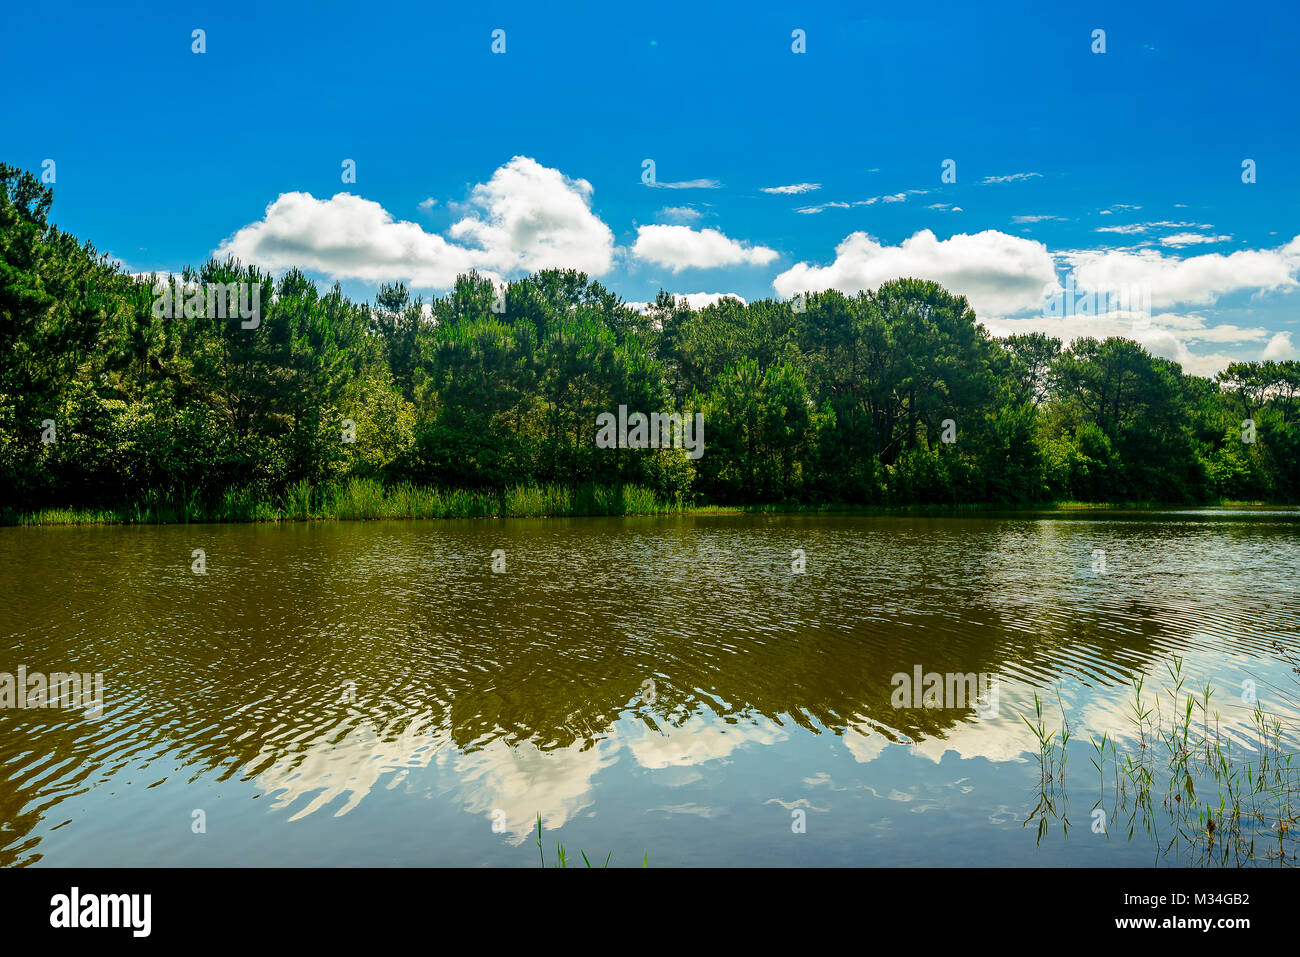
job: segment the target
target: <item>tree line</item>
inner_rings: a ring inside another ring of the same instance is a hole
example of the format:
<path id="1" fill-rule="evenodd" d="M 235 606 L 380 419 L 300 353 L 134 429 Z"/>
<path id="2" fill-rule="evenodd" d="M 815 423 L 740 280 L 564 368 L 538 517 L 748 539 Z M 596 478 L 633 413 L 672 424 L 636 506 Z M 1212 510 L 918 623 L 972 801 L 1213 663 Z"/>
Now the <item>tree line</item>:
<path id="1" fill-rule="evenodd" d="M 400 283 L 381 285 L 373 303 L 352 302 L 337 284 L 325 292 L 296 269 L 278 278 L 232 260 L 184 270 L 185 284 L 250 284 L 260 296 L 260 323 L 183 308 L 158 309 L 154 278 L 138 278 L 47 221 L 53 193 L 29 172 L 0 164 L 0 470 L 9 509 L 120 504 L 143 499 L 209 502 L 235 489 L 274 500 L 295 484 L 327 485 L 352 479 L 484 491 L 516 485 L 640 486 L 677 503 L 898 505 L 959 503 L 1297 501 L 1300 490 L 1300 362 L 1235 362 L 1213 380 L 1191 375 L 1126 338 L 1080 338 L 1067 346 L 1044 334 L 991 337 L 964 299 L 924 279 L 903 278 L 853 296 L 827 290 L 790 301 L 725 299 L 698 310 L 665 293 L 640 310 L 578 271 L 550 269 L 498 287 L 477 274 L 462 275 L 447 295 L 425 300 Z M 705 454 L 692 460 L 683 449 L 598 448 L 597 418 L 622 406 L 643 412 L 703 413 Z"/>

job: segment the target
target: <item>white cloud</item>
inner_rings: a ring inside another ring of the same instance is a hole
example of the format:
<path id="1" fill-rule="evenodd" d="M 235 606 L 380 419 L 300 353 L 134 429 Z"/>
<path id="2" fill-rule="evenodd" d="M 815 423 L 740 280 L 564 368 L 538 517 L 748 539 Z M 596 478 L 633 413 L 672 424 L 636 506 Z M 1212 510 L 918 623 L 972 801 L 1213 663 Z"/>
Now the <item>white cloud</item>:
<path id="1" fill-rule="evenodd" d="M 495 811 L 503 812 L 507 842 L 517 846 L 536 834 L 538 813 L 546 830 L 559 828 L 594 803 L 594 782 L 603 770 L 617 762 L 622 745 L 615 735 L 596 739 L 593 747 L 582 743 L 563 748 L 541 748 L 531 740 L 512 745 L 499 737 L 472 751 L 440 755 L 440 764 L 451 764 L 462 810 L 490 822 Z"/>
<path id="2" fill-rule="evenodd" d="M 695 230 L 685 226 L 652 225 L 638 227 L 638 236 L 630 251 L 634 258 L 669 268 L 675 273 L 688 268 L 712 268 L 736 265 L 766 265 L 778 257 L 776 250 L 761 246 L 750 246 L 729 238 L 716 229 Z"/>
<path id="3" fill-rule="evenodd" d="M 1017 215 L 1012 217 L 1012 221 L 1017 224 L 1032 224 L 1045 221 L 1062 220 L 1063 218 L 1055 215 L 1039 214 L 1033 215 Z"/>
<path id="4" fill-rule="evenodd" d="M 1082 336 L 1134 338 L 1154 353 L 1178 362 L 1191 374 L 1212 375 L 1233 360 L 1227 354 L 1191 352 L 1189 345 L 1264 343 L 1271 333 L 1266 328 L 1220 323 L 1181 308 L 1213 305 L 1224 295 L 1289 290 L 1300 285 L 1300 236 L 1277 248 L 1188 256 L 1155 249 L 1100 249 L 1051 252 L 1042 244 L 993 230 L 941 240 L 925 229 L 896 246 L 887 246 L 859 231 L 840 242 L 833 262 L 822 266 L 801 262 L 778 275 L 772 285 L 781 297 L 833 288 L 848 294 L 878 288 L 882 283 L 905 276 L 932 280 L 967 298 L 979 317 L 996 334 L 1042 331 L 1068 342 Z M 1149 295 L 1151 315 L 1104 310 L 1100 315 L 1045 315 L 1044 292 L 1060 288 L 1057 273 L 1060 266 L 1071 267 L 1079 293 L 1136 290 Z M 1264 350 L 1268 358 L 1284 358 L 1297 354 L 1289 334 L 1277 334 Z"/>
<path id="5" fill-rule="evenodd" d="M 961 233 L 941 241 L 929 230 L 921 230 L 898 246 L 885 246 L 863 232 L 854 232 L 838 245 L 835 259 L 829 266 L 815 266 L 803 261 L 777 276 L 772 285 L 780 295 L 788 297 L 802 291 L 820 291 L 832 288 L 848 294 L 879 288 L 882 283 L 902 277 L 915 277 L 936 281 L 955 294 L 965 295 L 978 314 L 1014 313 L 1041 308 L 1044 287 L 1056 281 L 1056 268 L 1044 244 L 990 230 L 971 235 Z"/>
<path id="6" fill-rule="evenodd" d="M 1262 328 L 1245 329 L 1229 324 L 1212 325 L 1202 316 L 1162 313 L 1149 317 L 1141 313 L 1116 311 L 1099 315 L 1037 316 L 1021 318 L 1001 318 L 984 321 L 990 332 L 997 336 L 1041 332 L 1068 343 L 1082 337 L 1104 338 L 1121 337 L 1136 340 L 1153 354 L 1179 362 L 1185 372 L 1211 377 L 1232 361 L 1230 356 L 1220 353 L 1191 353 L 1187 342 L 1222 343 L 1242 343 L 1262 340 L 1269 334 Z"/>
<path id="7" fill-rule="evenodd" d="M 1175 233 L 1161 238 L 1160 243 L 1165 246 L 1180 247 L 1191 245 L 1217 243 L 1230 241 L 1233 237 L 1229 235 L 1209 235 L 1197 233 Z"/>
<path id="8" fill-rule="evenodd" d="M 850 208 L 850 204 L 845 202 L 834 201 L 813 206 L 800 207 L 795 210 L 798 213 L 808 215 L 820 213 L 827 209 L 834 208 Z"/>
<path id="9" fill-rule="evenodd" d="M 163 285 L 170 283 L 174 284 L 175 279 L 181 276 L 182 270 L 175 270 L 161 269 L 150 271 L 137 271 L 123 263 L 119 261 L 119 266 L 134 279 L 140 281 L 153 281 L 153 288 L 157 290 Z M 197 284 L 183 283 L 184 287 L 188 289 L 192 285 Z"/>
<path id="10" fill-rule="evenodd" d="M 1150 354 L 1177 362 L 1185 373 L 1211 377 L 1224 368 L 1232 361 L 1230 357 L 1221 353 L 1205 354 L 1192 354 L 1175 331 L 1156 324 L 1137 322 L 1128 337 L 1137 340 Z"/>
<path id="11" fill-rule="evenodd" d="M 1262 360 L 1292 360 L 1300 358 L 1300 354 L 1292 342 L 1290 332 L 1284 331 L 1274 334 L 1266 346 L 1262 356 Z"/>
<path id="12" fill-rule="evenodd" d="M 1157 221 L 1144 223 L 1097 227 L 1096 232 L 1123 234 L 1127 235 L 1138 234 L 1157 229 L 1213 229 L 1212 224 L 1199 224 L 1187 222 Z"/>
<path id="13" fill-rule="evenodd" d="M 738 300 L 742 305 L 746 304 L 745 298 L 733 293 L 700 293 L 678 293 L 672 294 L 675 299 L 685 300 L 689 308 L 698 311 L 725 298 L 732 298 Z M 650 302 L 626 302 L 625 306 L 639 313 L 646 313 L 655 304 Z"/>
<path id="14" fill-rule="evenodd" d="M 816 214 L 832 208 L 846 208 L 870 206 L 880 202 L 893 204 L 906 201 L 909 195 L 926 195 L 930 190 L 913 188 L 903 192 L 881 196 L 876 196 L 850 202 L 833 201 L 811 206 L 799 207 L 794 211 L 804 214 Z M 926 208 L 936 209 L 948 208 L 946 204 L 934 204 Z M 952 211 L 961 211 L 958 207 Z"/>
<path id="15" fill-rule="evenodd" d="M 454 246 L 440 236 L 428 233 L 415 223 L 397 222 L 377 203 L 344 192 L 322 201 L 305 192 L 284 193 L 268 206 L 262 220 L 242 228 L 220 245 L 213 255 L 219 259 L 229 255 L 276 271 L 296 266 L 340 278 L 378 281 L 404 279 L 426 285 L 443 287 L 451 283 L 458 272 L 471 268 L 473 261 L 467 250 Z"/>
<path id="16" fill-rule="evenodd" d="M 436 204 L 436 200 L 431 197 L 425 199 L 418 204 L 418 208 L 427 211 L 432 209 Z"/>
<path id="17" fill-rule="evenodd" d="M 725 298 L 735 298 L 743 305 L 747 302 L 743 297 L 733 293 L 709 293 L 699 292 L 697 293 L 675 294 L 676 298 L 685 299 L 691 309 L 698 311 Z"/>
<path id="18" fill-rule="evenodd" d="M 699 220 L 703 215 L 699 210 L 689 206 L 671 206 L 660 209 L 657 215 L 662 218 L 667 219 L 674 220 L 681 223 L 690 222 Z"/>
<path id="19" fill-rule="evenodd" d="M 288 820 L 297 821 L 327 807 L 335 808 L 333 817 L 342 817 L 360 804 L 384 779 L 401 780 L 409 771 L 428 767 L 452 743 L 450 735 L 429 713 L 412 715 L 403 727 L 386 723 L 382 729 L 368 718 L 362 718 L 340 736 L 334 728 L 297 741 L 293 755 L 281 752 L 269 742 L 264 742 L 253 766 L 265 767 L 254 781 L 260 793 L 269 796 L 272 809 L 281 810 L 305 801 Z M 335 802 L 343 795 L 347 800 Z"/>
<path id="20" fill-rule="evenodd" d="M 805 183 L 796 184 L 774 187 L 761 188 L 761 191 L 768 194 L 791 195 L 795 195 L 817 190 L 821 188 L 821 184 Z"/>
<path id="21" fill-rule="evenodd" d="M 654 188 L 673 189 L 714 189 L 722 187 L 718 180 L 700 178 L 686 181 L 670 182 L 663 182 L 653 181 L 644 184 Z"/>
<path id="22" fill-rule="evenodd" d="M 590 204 L 593 188 L 587 180 L 567 178 L 557 170 L 545 168 L 531 159 L 519 155 L 495 172 L 489 182 L 474 187 L 470 202 L 484 211 L 486 216 L 471 215 L 450 227 L 451 237 L 472 242 L 499 257 L 500 269 L 532 270 L 555 267 L 572 268 L 598 275 L 610 270 L 614 239 L 610 228 L 591 212 Z"/>
<path id="23" fill-rule="evenodd" d="M 736 750 L 750 744 L 772 745 L 788 739 L 788 733 L 769 719 L 764 718 L 749 724 L 727 725 L 720 721 L 704 719 L 693 719 L 678 727 L 667 726 L 653 731 L 643 726 L 637 726 L 638 735 L 626 735 L 626 743 L 634 758 L 641 767 L 653 770 L 698 765 L 727 758 Z"/>
<path id="24" fill-rule="evenodd" d="M 1195 341 L 1227 343 L 1239 343 L 1263 340 L 1269 333 L 1262 327 L 1243 328 L 1233 324 L 1223 323 L 1211 326 L 1206 324 L 1208 320 L 1198 316 L 1185 316 L 1165 313 L 1157 315 L 1150 321 L 1154 324 L 1162 324 L 1184 335 L 1187 339 Z"/>
<path id="25" fill-rule="evenodd" d="M 1145 328 L 1134 328 L 1127 336 L 1135 339 L 1151 354 L 1180 363 L 1189 372 L 1189 366 L 1193 361 L 1193 357 L 1185 345 L 1172 330 L 1152 326 Z"/>
<path id="26" fill-rule="evenodd" d="M 1172 330 L 1158 327 L 1140 328 L 1136 323 L 1108 317 L 1101 321 L 1094 319 L 1088 324 L 1081 319 L 1003 319 L 984 323 L 992 335 L 1000 337 L 1035 332 L 1043 332 L 1067 343 L 1079 338 L 1092 337 L 1102 339 L 1116 336 L 1135 340 L 1153 354 L 1179 362 L 1186 372 L 1209 376 L 1226 366 L 1231 359 L 1224 355 L 1200 356 L 1192 354 Z"/>
<path id="27" fill-rule="evenodd" d="M 1035 172 L 1028 172 L 997 176 L 986 176 L 983 181 L 983 184 L 997 184 L 1023 181 L 1034 178 L 1042 178 L 1042 174 Z"/>
<path id="28" fill-rule="evenodd" d="M 1068 253 L 1064 256 L 1074 269 L 1079 287 L 1088 290 L 1108 290 L 1140 287 L 1149 290 L 1153 308 L 1168 308 L 1178 305 L 1207 305 L 1223 295 L 1244 290 L 1267 291 L 1298 286 L 1296 275 L 1300 268 L 1300 235 L 1287 244 L 1271 250 L 1239 250 L 1229 254 L 1213 253 L 1180 259 L 1156 250 L 1093 250 Z"/>
<path id="29" fill-rule="evenodd" d="M 333 278 L 378 281 L 406 280 L 416 287 L 448 288 L 459 274 L 475 268 L 487 274 L 506 274 L 554 267 L 578 269 L 597 276 L 611 270 L 615 242 L 610 228 L 591 211 L 592 184 L 582 179 L 572 179 L 527 157 L 517 156 L 495 171 L 489 182 L 475 186 L 466 205 L 470 213 L 449 229 L 452 242 L 413 223 L 396 220 L 378 203 L 344 192 L 325 200 L 304 192 L 284 193 L 268 206 L 262 219 L 240 229 L 213 253 L 218 259 L 230 255 L 275 271 L 293 267 L 324 273 Z"/>

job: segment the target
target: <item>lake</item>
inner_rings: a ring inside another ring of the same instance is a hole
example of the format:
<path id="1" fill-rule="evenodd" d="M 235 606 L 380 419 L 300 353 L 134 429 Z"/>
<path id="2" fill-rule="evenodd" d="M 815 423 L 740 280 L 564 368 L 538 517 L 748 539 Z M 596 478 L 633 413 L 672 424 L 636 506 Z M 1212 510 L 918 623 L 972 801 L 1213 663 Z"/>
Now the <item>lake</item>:
<path id="1" fill-rule="evenodd" d="M 1215 776 L 1203 770 L 1160 784 L 1178 744 L 1155 725 L 1183 722 L 1188 751 L 1227 756 L 1242 778 L 1280 773 L 1259 720 L 1276 721 L 1274 751 L 1295 750 L 1300 612 L 1300 510 L 1051 511 L 954 515 L 740 515 L 567 519 L 0 529 L 0 672 L 103 674 L 103 714 L 72 708 L 0 708 L 0 865 L 415 865 L 538 866 L 538 815 L 550 864 L 560 840 L 571 857 L 623 865 L 1124 865 L 1241 863 L 1176 813 L 1217 796 Z M 926 675 L 982 675 L 980 700 L 952 701 L 950 680 L 936 708 L 898 695 Z M 1267 809 L 1238 836 L 1257 841 L 1249 859 L 1265 866 L 1295 849 Z M 1158 782 L 1145 798 L 1126 762 L 1135 758 Z M 1288 808 L 1291 782 L 1270 792 Z M 1036 724 L 1056 736 L 1041 747 Z"/>

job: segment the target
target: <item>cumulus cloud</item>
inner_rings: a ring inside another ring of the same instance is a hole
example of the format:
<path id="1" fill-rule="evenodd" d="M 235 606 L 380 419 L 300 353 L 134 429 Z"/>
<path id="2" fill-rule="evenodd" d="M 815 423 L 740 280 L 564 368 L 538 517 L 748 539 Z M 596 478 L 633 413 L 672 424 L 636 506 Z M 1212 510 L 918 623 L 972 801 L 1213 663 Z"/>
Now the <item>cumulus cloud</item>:
<path id="1" fill-rule="evenodd" d="M 1153 354 L 1179 362 L 1185 372 L 1211 377 L 1233 360 L 1224 353 L 1192 353 L 1188 343 L 1240 344 L 1261 341 L 1269 335 L 1264 328 L 1243 328 L 1230 324 L 1211 325 L 1203 316 L 1172 313 L 1159 313 L 1149 317 L 1142 313 L 1117 310 L 1097 315 L 1036 316 L 985 320 L 984 325 L 996 336 L 1043 332 L 1067 343 L 1082 337 L 1104 338 L 1121 337 L 1135 340 Z"/>
<path id="2" fill-rule="evenodd" d="M 1151 354 L 1177 362 L 1187 371 L 1192 371 L 1190 367 L 1198 361 L 1190 352 L 1184 342 L 1171 330 L 1154 326 L 1145 327 L 1137 326 L 1128 336 L 1135 339 Z"/>
<path id="3" fill-rule="evenodd" d="M 487 274 L 500 275 L 555 267 L 579 269 L 596 276 L 608 273 L 613 263 L 614 237 L 608 226 L 591 211 L 592 185 L 584 179 L 571 179 L 524 156 L 517 156 L 496 170 L 488 182 L 475 186 L 466 205 L 468 214 L 449 229 L 450 240 L 410 222 L 398 221 L 378 203 L 344 192 L 323 200 L 304 192 L 284 193 L 268 206 L 262 219 L 240 229 L 213 252 L 219 259 L 230 255 L 275 271 L 294 267 L 325 273 L 333 278 L 373 281 L 406 281 L 417 287 L 448 288 L 459 274 L 475 268 Z"/>
<path id="4" fill-rule="evenodd" d="M 965 296 L 978 314 L 1012 314 L 1042 307 L 1044 288 L 1057 280 L 1053 259 L 1044 244 L 989 229 L 973 235 L 959 234 L 941 242 L 931 230 L 921 230 L 897 246 L 885 246 L 862 231 L 853 233 L 838 245 L 834 262 L 824 267 L 802 262 L 778 275 L 772 285 L 785 298 L 803 291 L 820 291 L 832 288 L 848 294 L 879 288 L 882 283 L 905 276 L 934 280 L 953 292 Z"/>
<path id="5" fill-rule="evenodd" d="M 636 735 L 628 735 L 625 742 L 640 767 L 654 770 L 697 765 L 726 758 L 738 749 L 750 744 L 771 745 L 787 739 L 788 733 L 767 718 L 747 724 L 726 725 L 719 721 L 697 719 L 686 722 L 682 726 L 653 731 L 638 725 Z"/>
<path id="6" fill-rule="evenodd" d="M 715 303 L 725 298 L 732 298 L 737 300 L 744 306 L 747 301 L 742 297 L 733 293 L 709 293 L 699 292 L 697 293 L 675 294 L 676 298 L 685 300 L 690 308 L 697 311 Z"/>
<path id="7" fill-rule="evenodd" d="M 886 245 L 862 232 L 852 233 L 839 244 L 833 261 L 825 265 L 801 262 L 779 274 L 772 284 L 779 295 L 787 298 L 799 292 L 833 288 L 849 294 L 878 288 L 882 283 L 905 276 L 932 280 L 965 297 L 992 332 L 999 335 L 1038 331 L 1069 341 L 1084 336 L 1122 336 L 1137 340 L 1153 353 L 1179 362 L 1187 372 L 1209 376 L 1225 367 L 1234 357 L 1218 351 L 1191 351 L 1196 348 L 1267 342 L 1265 358 L 1291 358 L 1297 354 L 1289 333 L 1272 334 L 1266 328 L 1213 322 L 1195 308 L 1212 306 L 1229 294 L 1288 291 L 1300 286 L 1300 236 L 1277 248 L 1184 256 L 1174 251 L 1155 249 L 1099 249 L 1050 252 L 1043 244 L 993 230 L 941 240 L 926 229 L 895 246 Z M 1080 314 L 1082 307 L 1049 313 L 1043 298 L 1052 291 L 1061 292 L 1059 270 L 1071 271 L 1078 293 L 1110 294 L 1091 314 Z M 1118 300 L 1131 313 L 1114 308 L 1116 294 L 1138 297 Z M 1138 224 L 1144 227 L 1176 226 L 1180 224 Z"/>
<path id="8" fill-rule="evenodd" d="M 746 299 L 734 293 L 699 293 L 678 293 L 672 294 L 675 299 L 685 300 L 689 308 L 698 311 L 723 299 L 729 298 L 738 300 L 742 305 L 746 305 Z M 644 313 L 655 305 L 649 302 L 626 302 L 625 306 L 638 312 Z"/>
<path id="9" fill-rule="evenodd" d="M 1229 254 L 1211 253 L 1181 259 L 1157 250 L 1091 250 L 1068 253 L 1065 258 L 1073 266 L 1080 288 L 1095 290 L 1138 288 L 1149 289 L 1153 308 L 1169 308 L 1179 305 L 1207 305 L 1226 294 L 1245 290 L 1270 291 L 1295 287 L 1300 266 L 1300 235 L 1285 245 L 1274 249 L 1236 251 Z"/>
<path id="10" fill-rule="evenodd" d="M 1231 356 L 1221 353 L 1192 353 L 1176 330 L 1162 325 L 1157 322 L 1138 320 L 1127 337 L 1137 340 L 1150 354 L 1178 362 L 1185 373 L 1211 377 L 1226 367 L 1232 360 Z"/>
<path id="11" fill-rule="evenodd" d="M 1292 360 L 1300 358 L 1300 354 L 1292 343 L 1291 332 L 1284 331 L 1274 334 L 1266 346 L 1262 357 L 1264 361 L 1273 360 Z"/>
<path id="12" fill-rule="evenodd" d="M 738 265 L 766 265 L 778 257 L 776 250 L 761 246 L 750 246 L 732 239 L 715 229 L 695 230 L 687 226 L 671 225 L 638 226 L 638 236 L 631 250 L 632 256 L 639 260 L 670 268 L 674 273 L 689 268 L 713 268 Z"/>
<path id="13" fill-rule="evenodd" d="M 557 267 L 572 268 L 598 275 L 610 270 L 614 243 L 611 229 L 591 212 L 592 185 L 584 179 L 571 179 L 528 158 L 517 156 L 495 172 L 487 183 L 474 186 L 469 203 L 483 212 L 469 216 L 450 227 L 451 237 L 473 243 L 492 254 L 501 269 L 526 270 Z"/>
<path id="14" fill-rule="evenodd" d="M 516 846 L 535 834 L 538 813 L 546 829 L 557 829 L 594 803 L 594 782 L 603 770 L 617 762 L 622 745 L 615 737 L 595 741 L 594 747 L 578 746 L 543 750 L 529 740 L 513 746 L 498 738 L 475 750 L 441 758 L 440 763 L 451 763 L 455 773 L 457 791 L 464 811 L 491 821 L 494 812 L 501 810 L 506 827 L 505 840 Z"/>
<path id="15" fill-rule="evenodd" d="M 1164 314 L 1164 324 L 1182 338 L 1214 342 L 1263 341 L 1265 330 L 1224 324 L 1211 327 L 1198 315 L 1173 319 L 1175 309 L 1213 305 L 1223 296 L 1239 292 L 1262 293 L 1300 287 L 1300 236 L 1277 248 L 1185 256 L 1154 249 L 1096 249 L 1050 253 L 1043 244 L 990 229 L 973 235 L 959 234 L 942 241 L 927 229 L 895 246 L 887 246 L 859 231 L 840 242 L 833 262 L 826 266 L 801 262 L 778 275 L 772 285 L 781 296 L 833 288 L 851 294 L 903 276 L 930 279 L 967 298 L 980 317 L 1044 315 L 1044 293 L 1062 290 L 1057 276 L 1058 266 L 1071 268 L 1078 291 L 1099 293 L 1128 291 L 1150 301 L 1144 309 Z M 1070 330 L 1038 327 L 1068 340 Z M 1075 332 L 1074 336 L 1098 334 L 1091 330 Z"/>
<path id="16" fill-rule="evenodd" d="M 770 187 L 762 188 L 761 191 L 768 194 L 789 195 L 795 195 L 817 190 L 821 188 L 821 184 L 805 183 L 796 184 L 774 187 Z"/>

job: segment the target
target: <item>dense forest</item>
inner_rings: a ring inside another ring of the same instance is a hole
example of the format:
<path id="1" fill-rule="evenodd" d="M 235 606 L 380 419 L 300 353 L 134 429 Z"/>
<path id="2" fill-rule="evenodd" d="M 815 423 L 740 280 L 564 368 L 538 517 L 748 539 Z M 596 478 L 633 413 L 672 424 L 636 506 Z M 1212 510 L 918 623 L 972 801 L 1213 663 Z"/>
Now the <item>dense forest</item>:
<path id="1" fill-rule="evenodd" d="M 160 309 L 154 279 L 137 278 L 47 221 L 53 193 L 28 172 L 0 164 L 0 479 L 7 518 L 51 508 L 136 509 L 133 514 L 238 517 L 313 514 L 341 488 L 459 491 L 482 503 L 530 488 L 564 489 L 569 510 L 627 511 L 629 488 L 658 503 L 906 505 L 951 503 L 1287 501 L 1300 501 L 1300 362 L 1234 363 L 1214 380 L 1196 377 L 1127 339 L 1080 339 L 1067 346 L 1042 334 L 992 338 L 963 299 L 924 279 L 903 278 L 852 297 L 831 290 L 789 301 L 726 299 L 697 311 L 664 293 L 640 311 L 577 271 L 549 270 L 507 284 L 502 299 L 489 279 L 466 274 L 445 297 L 424 301 L 399 284 L 381 286 L 373 303 L 353 303 L 335 286 L 325 293 L 297 270 L 277 278 L 236 262 L 210 262 L 183 274 L 186 285 L 248 283 L 261 298 L 258 323 L 181 307 Z M 704 415 L 704 454 L 695 460 L 682 449 L 598 448 L 597 417 L 619 408 Z"/>

